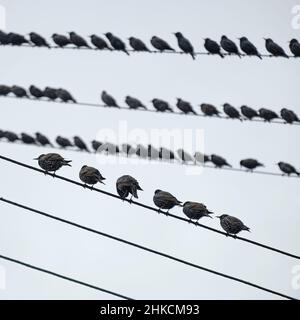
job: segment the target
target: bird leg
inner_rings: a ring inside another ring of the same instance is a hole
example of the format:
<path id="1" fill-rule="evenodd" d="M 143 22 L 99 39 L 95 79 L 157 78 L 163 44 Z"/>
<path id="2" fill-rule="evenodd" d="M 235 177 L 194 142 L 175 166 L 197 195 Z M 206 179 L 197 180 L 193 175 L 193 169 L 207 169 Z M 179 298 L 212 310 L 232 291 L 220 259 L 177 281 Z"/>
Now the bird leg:
<path id="1" fill-rule="evenodd" d="M 131 198 L 127 201 L 131 204 L 132 204 L 132 200 L 133 196 L 131 196 Z"/>
<path id="2" fill-rule="evenodd" d="M 159 215 L 161 212 L 160 207 L 157 211 Z"/>
<path id="3" fill-rule="evenodd" d="M 171 209 L 168 209 L 165 214 L 167 216 L 169 216 L 169 210 Z"/>

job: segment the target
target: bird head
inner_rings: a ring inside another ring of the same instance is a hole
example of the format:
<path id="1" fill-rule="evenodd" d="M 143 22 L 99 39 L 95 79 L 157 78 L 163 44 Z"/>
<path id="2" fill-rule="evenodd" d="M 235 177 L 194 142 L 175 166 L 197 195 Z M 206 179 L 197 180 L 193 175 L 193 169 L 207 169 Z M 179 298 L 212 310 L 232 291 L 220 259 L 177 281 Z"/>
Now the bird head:
<path id="1" fill-rule="evenodd" d="M 110 32 L 104 33 L 104 35 L 109 39 L 114 35 Z"/>
<path id="2" fill-rule="evenodd" d="M 265 43 L 272 42 L 272 39 L 268 38 L 262 38 L 267 42 Z"/>
<path id="3" fill-rule="evenodd" d="M 192 202 L 189 201 L 187 201 L 183 203 L 183 207 L 186 205 L 188 205 Z"/>
<path id="4" fill-rule="evenodd" d="M 223 214 L 219 216 L 215 216 L 220 219 L 220 220 L 227 217 L 229 215 L 225 214 Z"/>
<path id="5" fill-rule="evenodd" d="M 95 36 L 96 35 L 92 34 L 87 36 L 91 38 Z"/>
<path id="6" fill-rule="evenodd" d="M 134 37 L 129 37 L 128 40 L 131 41 L 135 39 Z"/>
<path id="7" fill-rule="evenodd" d="M 177 38 L 179 38 L 183 36 L 181 32 L 177 32 L 173 33 Z"/>
<path id="8" fill-rule="evenodd" d="M 160 189 L 156 189 L 158 190 L 155 190 L 154 194 L 156 194 L 162 191 Z"/>
<path id="9" fill-rule="evenodd" d="M 239 37 L 241 38 L 236 38 L 241 41 L 245 41 L 248 40 L 247 37 Z"/>
<path id="10" fill-rule="evenodd" d="M 83 165 L 85 166 L 82 166 L 81 170 L 87 167 L 87 165 Z"/>
<path id="11" fill-rule="evenodd" d="M 36 158 L 32 159 L 35 160 L 39 160 L 46 154 L 42 154 L 40 155 Z"/>
<path id="12" fill-rule="evenodd" d="M 181 98 L 176 98 L 178 102 L 182 100 Z"/>
<path id="13" fill-rule="evenodd" d="M 287 42 L 291 44 L 298 43 L 298 41 L 294 38 L 289 41 Z"/>
<path id="14" fill-rule="evenodd" d="M 224 40 L 228 38 L 226 37 L 228 36 L 222 35 L 221 40 Z"/>

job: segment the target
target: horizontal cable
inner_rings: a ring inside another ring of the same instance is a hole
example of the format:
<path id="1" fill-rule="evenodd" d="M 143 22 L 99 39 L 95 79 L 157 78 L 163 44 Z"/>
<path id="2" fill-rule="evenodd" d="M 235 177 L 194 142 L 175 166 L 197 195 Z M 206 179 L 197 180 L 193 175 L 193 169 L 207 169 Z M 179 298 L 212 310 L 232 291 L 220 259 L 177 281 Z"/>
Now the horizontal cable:
<path id="1" fill-rule="evenodd" d="M 165 211 L 159 210 L 154 207 L 132 200 L 128 199 L 124 199 L 117 195 L 94 187 L 90 187 L 83 184 L 77 181 L 55 174 L 51 174 L 44 171 L 40 169 L 26 164 L 10 158 L 0 155 L 0 159 L 14 164 L 19 166 L 24 167 L 43 174 L 59 179 L 78 186 L 89 189 L 96 192 L 101 193 L 119 200 L 124 201 L 130 204 L 133 204 L 137 206 L 142 207 L 148 210 L 173 218 L 184 222 L 190 224 L 215 232 L 224 236 L 229 237 L 243 241 L 263 248 L 272 251 L 276 252 L 280 254 L 288 256 L 296 259 L 300 259 L 300 256 L 293 254 L 287 252 L 264 244 L 245 238 L 239 236 L 228 234 L 224 232 L 214 228 L 201 224 L 197 222 L 193 222 L 187 219 L 170 213 Z"/>
<path id="2" fill-rule="evenodd" d="M 128 241 L 94 229 L 90 228 L 84 226 L 65 219 L 60 218 L 33 208 L 9 200 L 1 197 L 0 200 L 1 201 L 6 203 L 40 215 L 69 225 L 110 239 L 138 248 L 143 250 L 169 259 L 210 273 L 229 279 L 236 281 L 267 292 L 289 299 L 296 300 L 296 299 L 281 293 L 272 290 L 250 282 L 242 279 L 238 278 L 201 266 L 173 256 L 150 248 L 143 246 L 133 242 Z"/>

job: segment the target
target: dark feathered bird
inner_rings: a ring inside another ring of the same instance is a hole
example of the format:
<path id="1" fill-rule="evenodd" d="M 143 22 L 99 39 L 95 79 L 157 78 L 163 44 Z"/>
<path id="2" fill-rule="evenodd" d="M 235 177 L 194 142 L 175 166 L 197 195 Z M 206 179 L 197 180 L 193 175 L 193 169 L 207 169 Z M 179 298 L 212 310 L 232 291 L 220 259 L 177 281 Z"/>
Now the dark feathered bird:
<path id="1" fill-rule="evenodd" d="M 63 158 L 63 157 L 56 153 L 50 153 L 46 154 L 43 154 L 33 160 L 38 160 L 38 163 L 41 168 L 47 172 L 54 172 L 54 173 L 62 167 L 65 166 L 71 166 L 70 163 L 73 160 L 67 160 Z"/>
<path id="2" fill-rule="evenodd" d="M 129 40 L 129 43 L 133 50 L 138 51 L 144 51 L 148 52 L 150 51 L 146 45 L 143 41 L 139 39 L 134 37 L 131 37 L 127 40 Z"/>
<path id="3" fill-rule="evenodd" d="M 204 115 L 209 116 L 215 116 L 213 115 L 219 116 L 220 112 L 221 111 L 218 111 L 216 107 L 210 104 L 203 103 L 200 105 L 201 111 L 202 111 Z"/>
<path id="4" fill-rule="evenodd" d="M 67 102 L 71 101 L 75 103 L 77 103 L 77 102 L 71 94 L 70 92 L 65 89 L 59 88 L 58 90 L 57 88 L 56 94 L 57 92 L 57 97 L 61 99 L 63 102 Z"/>
<path id="5" fill-rule="evenodd" d="M 35 46 L 42 47 L 46 47 L 50 48 L 50 46 L 47 42 L 45 38 L 44 38 L 40 35 L 34 32 L 30 32 L 32 33 L 29 33 L 30 40 Z"/>
<path id="6" fill-rule="evenodd" d="M 31 136 L 25 133 L 21 133 L 21 141 L 26 144 L 36 144 L 36 140 Z"/>
<path id="7" fill-rule="evenodd" d="M 74 136 L 73 141 L 74 141 L 74 145 L 79 148 L 79 150 L 90 152 L 85 142 L 78 136 Z"/>
<path id="8" fill-rule="evenodd" d="M 252 108 L 249 107 L 245 105 L 244 105 L 242 106 L 241 107 L 241 111 L 242 115 L 248 119 L 248 120 L 252 120 L 255 117 L 260 117 L 257 111 Z"/>
<path id="9" fill-rule="evenodd" d="M 107 180 L 101 174 L 98 169 L 85 165 L 83 165 L 79 173 L 80 180 L 86 185 L 91 185 L 92 187 L 97 183 L 99 182 L 103 184 L 105 183 L 102 181 Z"/>
<path id="10" fill-rule="evenodd" d="M 43 92 L 45 97 L 46 97 L 50 100 L 54 100 L 53 101 L 57 99 L 58 97 L 58 90 L 54 88 L 48 87 L 46 87 Z"/>
<path id="11" fill-rule="evenodd" d="M 283 119 L 287 122 L 286 123 L 292 124 L 294 122 L 298 122 L 300 121 L 298 117 L 295 112 L 286 108 L 283 108 L 280 112 L 282 119 Z"/>
<path id="12" fill-rule="evenodd" d="M 8 36 L 9 44 L 10 44 L 14 46 L 19 46 L 26 43 L 27 44 L 30 42 L 22 35 L 16 33 L 12 33 L 12 32 L 8 34 Z"/>
<path id="13" fill-rule="evenodd" d="M 197 221 L 203 217 L 208 217 L 213 218 L 209 215 L 213 214 L 213 212 L 209 211 L 206 206 L 202 203 L 188 201 L 183 204 L 183 212 L 190 220 L 195 220 Z"/>
<path id="14" fill-rule="evenodd" d="M 44 135 L 38 132 L 36 134 L 36 140 L 40 145 L 44 146 L 51 145 L 49 146 L 53 147 L 53 145 L 48 138 Z"/>
<path id="15" fill-rule="evenodd" d="M 130 193 L 131 195 L 130 201 L 132 198 L 133 197 L 138 198 L 137 190 L 143 191 L 138 182 L 136 179 L 129 175 L 124 175 L 120 177 L 119 177 L 116 182 L 116 186 L 117 192 L 122 199 L 123 199 L 127 198 Z"/>
<path id="16" fill-rule="evenodd" d="M 195 60 L 195 55 L 193 46 L 190 41 L 186 38 L 185 38 L 181 32 L 177 32 L 173 34 L 176 36 L 178 43 L 179 48 L 185 53 L 189 54 L 191 55 L 193 60 Z"/>
<path id="17" fill-rule="evenodd" d="M 204 163 L 205 164 L 206 162 L 210 162 L 211 160 L 209 155 L 204 154 L 200 152 L 195 152 L 194 156 L 195 162 L 202 163 L 202 164 Z"/>
<path id="18" fill-rule="evenodd" d="M 232 167 L 227 161 L 227 160 L 220 156 L 213 154 L 211 156 L 211 162 L 218 168 L 222 168 L 220 167 L 227 166 Z"/>
<path id="19" fill-rule="evenodd" d="M 0 129 L 0 139 L 5 138 L 5 131 L 4 131 Z"/>
<path id="20" fill-rule="evenodd" d="M 238 119 L 242 121 L 241 115 L 240 114 L 238 110 L 234 107 L 228 103 L 225 103 L 223 106 L 224 113 L 230 118 L 233 119 Z"/>
<path id="21" fill-rule="evenodd" d="M 85 39 L 76 33 L 74 32 L 69 32 L 69 36 L 71 43 L 75 45 L 77 48 L 84 47 L 90 48 L 90 47 Z"/>
<path id="22" fill-rule="evenodd" d="M 170 106 L 169 107 L 169 103 L 163 100 L 159 99 L 152 99 L 151 101 L 155 109 L 160 112 L 171 111 L 169 112 L 174 112 Z"/>
<path id="23" fill-rule="evenodd" d="M 6 96 L 11 92 L 11 88 L 8 86 L 4 85 L 0 85 L 0 96 Z"/>
<path id="24" fill-rule="evenodd" d="M 57 135 L 56 142 L 60 147 L 64 148 L 68 147 L 72 147 L 73 145 L 70 141 L 70 140 L 64 137 L 58 136 Z"/>
<path id="25" fill-rule="evenodd" d="M 231 40 L 224 35 L 221 37 L 221 41 L 220 43 L 222 48 L 230 54 L 235 54 L 239 56 L 241 59 L 241 55 L 236 44 Z"/>
<path id="26" fill-rule="evenodd" d="M 177 152 L 178 156 L 183 163 L 188 162 L 195 162 L 195 160 L 189 153 L 182 149 L 178 149 Z"/>
<path id="27" fill-rule="evenodd" d="M 167 212 L 175 206 L 181 206 L 181 203 L 183 203 L 175 198 L 171 193 L 164 191 L 160 190 L 156 190 L 154 193 L 153 200 L 154 204 L 159 208 L 158 212 L 161 209 L 167 209 Z"/>
<path id="28" fill-rule="evenodd" d="M 241 40 L 240 41 L 240 47 L 243 52 L 247 55 L 252 56 L 256 56 L 262 59 L 262 58 L 256 47 L 255 48 L 254 44 L 249 41 L 247 37 L 242 37 L 237 39 Z"/>
<path id="29" fill-rule="evenodd" d="M 269 122 L 274 119 L 279 118 L 279 116 L 273 111 L 265 108 L 261 108 L 260 110 L 259 108 L 259 113 L 260 117 L 264 119 L 265 121 Z"/>
<path id="30" fill-rule="evenodd" d="M 44 92 L 40 89 L 37 87 L 33 85 L 32 84 L 29 88 L 29 91 L 32 96 L 38 99 L 42 98 L 43 96 L 44 98 Z"/>
<path id="31" fill-rule="evenodd" d="M 283 48 L 281 47 L 271 39 L 269 38 L 264 38 L 265 40 L 265 46 L 268 52 L 272 54 L 271 55 L 278 57 L 279 56 L 287 58 L 289 58 L 287 54 L 285 52 Z"/>
<path id="32" fill-rule="evenodd" d="M 300 175 L 299 171 L 296 170 L 295 167 L 288 163 L 284 162 L 279 162 L 277 163 L 280 169 L 283 173 L 284 176 L 285 174 L 289 176 L 289 175 L 294 174 L 298 175 L 298 176 Z"/>
<path id="33" fill-rule="evenodd" d="M 63 47 L 68 46 L 66 45 L 71 44 L 71 42 L 69 38 L 67 36 L 58 34 L 57 35 L 56 33 L 52 35 L 52 39 L 56 45 L 62 48 Z"/>
<path id="34" fill-rule="evenodd" d="M 90 35 L 91 42 L 96 48 L 101 50 L 105 49 L 112 50 L 108 45 L 104 39 L 94 34 L 92 35 Z"/>
<path id="35" fill-rule="evenodd" d="M 9 44 L 10 41 L 9 36 L 8 34 L 1 30 L 0 31 L 0 43 L 1 45 L 5 45 Z"/>
<path id="36" fill-rule="evenodd" d="M 116 98 L 114 98 L 109 94 L 105 91 L 102 91 L 101 96 L 101 98 L 104 104 L 109 107 L 115 107 L 120 108 L 115 99 Z"/>
<path id="37" fill-rule="evenodd" d="M 248 159 L 241 160 L 240 163 L 241 166 L 244 167 L 252 172 L 252 171 L 258 167 L 264 167 L 264 165 L 263 164 L 259 162 L 255 159 L 248 158 Z"/>
<path id="38" fill-rule="evenodd" d="M 168 50 L 173 51 L 175 51 L 166 41 L 156 36 L 153 36 L 150 41 L 153 47 L 161 52 Z"/>
<path id="39" fill-rule="evenodd" d="M 297 39 L 292 39 L 291 41 L 290 39 L 289 46 L 290 50 L 292 54 L 296 57 L 300 57 L 300 44 Z"/>
<path id="40" fill-rule="evenodd" d="M 175 155 L 174 152 L 168 149 L 161 147 L 159 150 L 159 158 L 163 160 L 173 160 L 175 159 Z"/>
<path id="41" fill-rule="evenodd" d="M 102 145 L 102 142 L 95 140 L 94 139 L 91 143 L 92 147 L 95 152 L 101 152 L 102 150 L 100 149 Z"/>
<path id="42" fill-rule="evenodd" d="M 15 85 L 11 87 L 11 91 L 15 96 L 19 98 L 28 97 L 27 91 L 23 88 L 19 86 Z"/>
<path id="43" fill-rule="evenodd" d="M 109 41 L 112 47 L 116 50 L 125 52 L 128 56 L 129 54 L 129 52 L 127 51 L 125 43 L 119 38 L 114 35 L 110 32 L 109 32 L 105 34 L 105 35 Z"/>
<path id="44" fill-rule="evenodd" d="M 10 142 L 14 142 L 18 140 L 20 140 L 20 139 L 16 133 L 9 131 L 5 131 L 4 134 L 5 138 Z"/>
<path id="45" fill-rule="evenodd" d="M 182 112 L 186 114 L 191 113 L 195 114 L 196 116 L 197 114 L 194 110 L 192 106 L 189 102 L 186 101 L 181 99 L 182 98 L 177 98 L 177 102 L 176 105 L 178 109 L 182 111 Z"/>
<path id="46" fill-rule="evenodd" d="M 228 214 L 224 214 L 220 216 L 218 216 L 216 217 L 220 219 L 221 228 L 222 227 L 227 234 L 231 234 L 235 235 L 244 230 L 245 231 L 250 231 L 250 230 L 242 221 L 235 217 L 227 215 Z"/>
<path id="47" fill-rule="evenodd" d="M 205 41 L 204 44 L 205 49 L 211 54 L 217 54 L 222 58 L 224 58 L 224 56 L 221 52 L 221 48 L 219 44 L 215 41 L 208 38 L 205 38 L 204 41 Z"/>
<path id="48" fill-rule="evenodd" d="M 130 96 L 126 96 L 125 101 L 125 102 L 129 107 L 131 109 L 136 109 L 141 108 L 147 110 L 146 106 L 138 99 Z"/>

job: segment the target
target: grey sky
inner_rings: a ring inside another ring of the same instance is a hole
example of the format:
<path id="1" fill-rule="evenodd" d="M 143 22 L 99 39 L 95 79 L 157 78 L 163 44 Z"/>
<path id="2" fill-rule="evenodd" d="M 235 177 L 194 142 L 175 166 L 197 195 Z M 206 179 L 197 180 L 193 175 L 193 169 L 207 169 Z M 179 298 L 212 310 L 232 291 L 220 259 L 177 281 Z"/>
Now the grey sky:
<path id="1" fill-rule="evenodd" d="M 64 87 L 70 90 L 78 100 L 97 102 L 101 91 L 105 89 L 122 102 L 127 93 L 137 97 L 149 105 L 149 99 L 156 97 L 168 100 L 174 105 L 176 96 L 187 99 L 199 110 L 197 105 L 203 102 L 215 103 L 218 107 L 226 101 L 238 106 L 245 104 L 257 108 L 268 107 L 278 111 L 284 107 L 298 111 L 298 82 L 299 61 L 292 59 L 245 59 L 202 56 L 193 61 L 189 56 L 134 54 L 130 57 L 119 53 L 17 48 L 1 48 L 1 83 L 10 84 Z M 291 269 L 298 261 L 148 212 L 144 210 L 1 161 L 1 196 L 168 253 L 228 274 L 233 275 L 300 298 L 300 293 L 291 287 L 292 276 Z M 161 36 L 175 46 L 176 42 L 172 32 L 181 31 L 194 43 L 196 49 L 202 49 L 204 36 L 219 40 L 222 33 L 233 39 L 243 34 L 256 44 L 261 52 L 265 52 L 263 37 L 271 37 L 286 49 L 288 40 L 294 37 L 299 38 L 299 31 L 291 28 L 291 9 L 297 2 L 276 0 L 243 2 L 239 1 L 127 1 L 29 1 L 1 0 L 6 9 L 7 30 L 23 33 L 36 31 L 48 37 L 54 32 L 61 33 L 74 30 L 84 36 L 110 31 L 124 39 L 132 35 L 147 40 L 153 35 Z M 0 253 L 140 299 L 271 299 L 275 296 L 155 256 L 27 213 L 1 203 Z M 140 201 L 151 204 L 154 189 L 169 190 L 182 201 L 189 200 L 203 202 L 215 212 L 231 214 L 240 218 L 251 228 L 252 233 L 244 236 L 296 253 L 300 253 L 299 236 L 299 180 L 246 174 L 208 169 L 198 176 L 187 176 L 184 167 L 177 165 L 98 165 L 95 156 L 65 151 L 62 155 L 73 160 L 73 167 L 60 170 L 62 175 L 77 179 L 80 167 L 84 164 L 97 166 L 108 180 L 104 190 L 115 192 L 115 181 L 121 174 L 130 174 L 137 178 L 145 191 L 140 194 Z M 101 128 L 117 128 L 119 120 L 126 120 L 130 129 L 177 128 L 203 129 L 205 136 L 205 152 L 224 155 L 236 167 L 241 158 L 256 157 L 271 170 L 277 171 L 276 162 L 285 160 L 299 166 L 298 127 L 197 118 L 89 108 L 1 99 L 1 128 L 30 133 L 40 131 L 53 138 L 57 134 L 71 137 L 78 134 L 89 141 L 93 139 Z M 113 297 L 8 263 L 0 261 L 6 269 L 6 290 L 0 290 L 0 299 L 104 299 Z M 32 164 L 41 149 L 0 143 L 1 154 Z M 219 228 L 219 219 L 203 220 L 208 225 Z M 180 207 L 171 211 L 182 216 Z"/>

